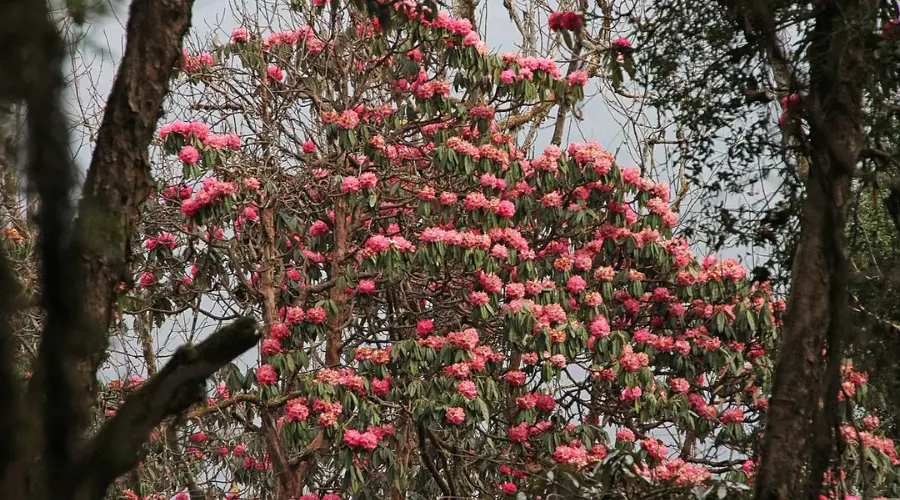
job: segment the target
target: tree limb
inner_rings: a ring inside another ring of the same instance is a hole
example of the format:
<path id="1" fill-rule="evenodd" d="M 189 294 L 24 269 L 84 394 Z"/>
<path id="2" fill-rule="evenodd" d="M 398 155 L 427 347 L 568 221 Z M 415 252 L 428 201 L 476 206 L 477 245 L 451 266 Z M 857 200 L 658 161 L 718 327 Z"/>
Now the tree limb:
<path id="1" fill-rule="evenodd" d="M 453 499 L 455 496 L 446 482 L 436 467 L 427 451 L 425 442 L 426 432 L 424 424 L 419 423 L 418 435 L 421 454 L 424 464 L 445 496 Z"/>
<path id="2" fill-rule="evenodd" d="M 151 431 L 167 417 L 179 414 L 203 400 L 205 393 L 205 380 L 222 367 L 255 345 L 260 340 L 255 319 L 244 317 L 221 329 L 195 347 L 187 345 L 180 347 L 173 357 L 157 375 L 151 378 L 128 398 L 115 416 L 105 424 L 97 436 L 92 439 L 84 455 L 74 469 L 73 486 L 76 500 L 100 500 L 114 479 L 137 465 L 143 453 L 143 445 L 148 439 Z"/>
<path id="3" fill-rule="evenodd" d="M 5 496 L 24 499 L 28 493 L 40 498 L 52 495 L 51 481 L 55 471 L 63 469 L 75 452 L 79 439 L 78 424 L 87 424 L 89 411 L 75 393 L 71 367 L 67 361 L 83 331 L 78 244 L 72 233 L 73 208 L 71 195 L 76 184 L 75 171 L 69 148 L 67 121 L 62 112 L 61 93 L 64 83 L 62 72 L 64 44 L 56 25 L 51 20 L 46 2 L 6 2 L 0 13 L 5 21 L 0 38 L 19 50 L 13 51 L 28 61 L 20 68 L 11 68 L 1 99 L 25 102 L 27 109 L 28 162 L 26 172 L 41 204 L 36 220 L 38 229 L 37 253 L 41 264 L 42 289 L 41 304 L 47 314 L 34 375 L 29 384 L 28 412 L 35 417 L 22 422 L 19 431 L 24 447 L 16 464 L 5 471 L 3 490 Z M 41 478 L 31 483 L 40 486 L 36 492 L 27 486 L 28 478 Z M 32 458 L 39 453 L 43 458 L 37 468 Z"/>

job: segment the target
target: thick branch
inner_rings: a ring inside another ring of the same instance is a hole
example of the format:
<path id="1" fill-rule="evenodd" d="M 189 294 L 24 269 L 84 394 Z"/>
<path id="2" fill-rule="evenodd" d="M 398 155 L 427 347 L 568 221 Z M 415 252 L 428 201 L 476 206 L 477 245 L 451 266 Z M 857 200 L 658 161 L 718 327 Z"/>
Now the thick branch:
<path id="1" fill-rule="evenodd" d="M 418 431 L 419 445 L 422 459 L 426 467 L 434 479 L 436 483 L 444 495 L 449 498 L 455 497 L 450 488 L 436 467 L 427 451 L 425 442 L 426 432 L 424 425 L 420 423 Z"/>
<path id="2" fill-rule="evenodd" d="M 847 293 L 849 270 L 844 234 L 846 208 L 850 190 L 850 178 L 858 161 L 862 143 L 861 117 L 864 74 L 866 19 L 876 12 L 874 0 L 849 0 L 839 3 L 829 0 L 818 7 L 807 53 L 810 74 L 809 93 L 801 101 L 810 125 L 811 165 L 802 212 L 800 238 L 792 272 L 791 294 L 784 325 L 785 332 L 777 364 L 757 485 L 756 499 L 817 498 L 822 487 L 823 477 L 839 435 L 837 405 L 843 347 L 849 327 Z M 777 39 L 775 18 L 765 1 L 739 0 L 736 5 L 742 9 L 774 62 L 791 67 Z M 789 71 L 789 88 L 798 90 L 801 86 L 795 71 Z"/>
<path id="3" fill-rule="evenodd" d="M 89 412 L 74 390 L 69 354 L 83 330 L 77 245 L 72 234 L 73 209 L 71 197 L 75 182 L 75 171 L 69 148 L 67 122 L 62 112 L 61 93 L 63 86 L 62 68 L 64 45 L 58 29 L 50 19 L 46 2 L 7 2 L 5 14 L 14 14 L 12 19 L 4 18 L 6 25 L 0 39 L 4 39 L 27 59 L 27 64 L 8 74 L 10 83 L 21 90 L 21 96 L 4 95 L 0 98 L 23 99 L 27 107 L 28 162 L 27 175 L 40 200 L 40 211 L 36 218 L 39 231 L 37 250 L 43 282 L 41 304 L 47 314 L 34 377 L 30 383 L 29 412 L 33 415 L 18 432 L 29 449 L 22 449 L 19 462 L 6 471 L 4 493 L 20 499 L 31 492 L 37 497 L 52 495 L 52 489 L 29 492 L 25 486 L 26 475 L 41 477 L 36 483 L 48 488 L 49 482 L 41 479 L 54 477 L 54 472 L 63 468 L 73 454 L 79 438 L 78 425 L 88 422 Z M 41 466 L 36 468 L 30 459 L 37 453 L 43 454 Z M 14 39 L 10 40 L 10 31 L 16 32 Z"/>
<path id="4" fill-rule="evenodd" d="M 101 499 L 114 479 L 137 465 L 143 453 L 143 445 L 148 439 L 151 431 L 169 416 L 180 414 L 203 399 L 205 394 L 205 381 L 218 370 L 255 345 L 259 339 L 255 319 L 244 317 L 218 331 L 197 346 L 182 346 L 160 372 L 150 379 L 127 399 L 114 418 L 106 423 L 87 448 L 86 453 L 75 468 L 75 475 L 71 478 L 77 500 Z"/>

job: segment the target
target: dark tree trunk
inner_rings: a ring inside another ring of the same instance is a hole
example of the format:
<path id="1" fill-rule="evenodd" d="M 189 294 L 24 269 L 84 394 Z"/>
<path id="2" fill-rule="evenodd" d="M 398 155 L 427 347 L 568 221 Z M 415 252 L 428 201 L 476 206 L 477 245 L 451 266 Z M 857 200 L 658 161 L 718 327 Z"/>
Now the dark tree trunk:
<path id="1" fill-rule="evenodd" d="M 27 500 L 59 499 L 100 500 L 114 479 L 137 466 L 150 431 L 168 417 L 179 414 L 203 399 L 206 378 L 258 342 L 255 320 L 243 318 L 195 347 L 181 347 L 173 360 L 128 398 L 115 417 L 105 423 L 96 437 L 87 440 L 85 434 L 94 415 L 97 389 L 96 372 L 104 357 L 118 285 L 128 278 L 129 251 L 138 207 L 149 194 L 152 182 L 148 152 L 171 74 L 180 56 L 182 40 L 189 28 L 193 0 L 135 0 L 131 5 L 126 50 L 106 105 L 76 222 L 71 199 L 76 179 L 61 102 L 64 43 L 44 1 L 15 0 L 0 3 L 0 93 L 0 105 L 25 103 L 27 111 L 27 175 L 39 199 L 37 258 L 41 260 L 42 302 L 46 317 L 38 358 L 23 406 L 17 393 L 8 350 L 12 335 L 5 322 L 0 329 L 0 404 L 4 414 L 0 422 L 0 435 L 5 436 L 0 452 L 0 497 Z M 0 261 L 0 321 L 5 321 L 15 306 L 14 286 L 5 263 Z"/>
<path id="2" fill-rule="evenodd" d="M 762 461 L 757 480 L 757 499 L 781 499 L 818 498 L 835 444 L 838 423 L 837 394 L 840 383 L 840 368 L 847 331 L 848 297 L 847 293 L 848 267 L 844 238 L 847 205 L 850 197 L 851 179 L 862 145 L 862 91 L 864 84 L 864 44 L 876 14 L 877 2 L 873 0 L 827 0 L 819 5 L 808 53 L 809 73 L 809 92 L 804 98 L 804 107 L 810 126 L 811 165 L 801 217 L 801 233 L 792 271 L 791 291 L 762 452 Z M 759 0 L 751 0 L 754 20 L 769 48 L 778 51 L 773 19 Z"/>

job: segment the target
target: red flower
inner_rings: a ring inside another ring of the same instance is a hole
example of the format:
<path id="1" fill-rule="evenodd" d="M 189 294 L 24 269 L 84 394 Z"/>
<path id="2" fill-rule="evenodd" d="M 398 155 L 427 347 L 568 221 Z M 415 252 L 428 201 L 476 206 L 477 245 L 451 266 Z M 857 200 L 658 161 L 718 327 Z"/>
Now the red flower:
<path id="1" fill-rule="evenodd" d="M 568 11 L 564 12 L 555 12 L 550 15 L 549 22 L 549 26 L 552 31 L 574 31 L 580 29 L 582 26 L 584 21 L 581 15 L 573 11 Z"/>

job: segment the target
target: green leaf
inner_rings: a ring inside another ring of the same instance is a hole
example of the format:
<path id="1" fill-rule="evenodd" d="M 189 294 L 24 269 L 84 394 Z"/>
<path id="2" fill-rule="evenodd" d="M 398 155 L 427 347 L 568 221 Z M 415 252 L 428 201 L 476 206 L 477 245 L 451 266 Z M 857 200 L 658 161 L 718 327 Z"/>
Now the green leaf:
<path id="1" fill-rule="evenodd" d="M 487 406 L 481 397 L 474 400 L 477 410 L 480 412 L 483 422 L 487 422 L 490 421 L 490 414 Z"/>

